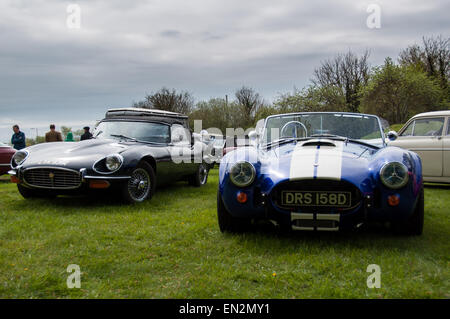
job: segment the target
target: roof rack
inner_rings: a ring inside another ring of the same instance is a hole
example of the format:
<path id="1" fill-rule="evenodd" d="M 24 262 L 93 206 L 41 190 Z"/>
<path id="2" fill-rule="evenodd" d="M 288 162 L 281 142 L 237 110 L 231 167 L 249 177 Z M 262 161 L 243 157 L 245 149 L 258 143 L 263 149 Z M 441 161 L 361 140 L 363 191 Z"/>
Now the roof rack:
<path id="1" fill-rule="evenodd" d="M 106 113 L 106 117 L 118 115 L 117 116 L 123 115 L 128 116 L 150 116 L 169 117 L 186 119 L 189 118 L 185 115 L 178 113 L 163 110 L 155 109 L 135 108 L 129 107 L 127 108 L 117 108 L 109 109 Z"/>

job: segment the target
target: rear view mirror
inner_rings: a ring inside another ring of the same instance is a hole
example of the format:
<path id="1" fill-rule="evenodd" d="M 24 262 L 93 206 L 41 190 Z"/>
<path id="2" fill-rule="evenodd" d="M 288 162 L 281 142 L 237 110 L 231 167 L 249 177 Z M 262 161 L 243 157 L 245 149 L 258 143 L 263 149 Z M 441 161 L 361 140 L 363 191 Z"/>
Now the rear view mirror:
<path id="1" fill-rule="evenodd" d="M 389 131 L 387 134 L 387 138 L 391 141 L 393 141 L 397 139 L 398 137 L 398 133 L 395 131 Z"/>

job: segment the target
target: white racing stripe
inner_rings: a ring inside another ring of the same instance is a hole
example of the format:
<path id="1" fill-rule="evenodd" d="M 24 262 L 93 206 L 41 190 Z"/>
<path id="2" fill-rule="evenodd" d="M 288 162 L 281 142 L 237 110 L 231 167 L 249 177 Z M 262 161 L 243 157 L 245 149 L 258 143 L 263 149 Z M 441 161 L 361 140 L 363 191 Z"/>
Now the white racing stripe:
<path id="1" fill-rule="evenodd" d="M 314 177 L 341 180 L 343 147 L 344 143 L 340 141 L 332 141 L 337 147 L 327 146 L 322 145 L 319 149 L 317 146 L 310 146 L 302 147 L 300 143 L 294 148 L 291 160 L 289 176 L 291 180 L 306 179 L 310 179 Z"/>
<path id="2" fill-rule="evenodd" d="M 321 147 L 319 151 L 318 161 L 317 178 L 324 178 L 337 180 L 341 180 L 343 147 L 344 143 L 340 141 L 333 141 L 336 145 L 336 147 Z"/>
<path id="3" fill-rule="evenodd" d="M 293 151 L 291 159 L 289 176 L 290 180 L 303 179 L 308 178 L 312 178 L 314 173 L 314 165 L 317 148 L 316 146 L 303 147 L 298 142 Z"/>

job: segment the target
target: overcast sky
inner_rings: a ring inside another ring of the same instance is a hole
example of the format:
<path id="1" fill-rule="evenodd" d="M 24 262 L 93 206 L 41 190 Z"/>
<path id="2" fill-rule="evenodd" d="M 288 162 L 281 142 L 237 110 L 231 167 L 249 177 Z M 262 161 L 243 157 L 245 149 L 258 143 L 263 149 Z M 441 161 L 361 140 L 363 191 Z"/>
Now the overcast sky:
<path id="1" fill-rule="evenodd" d="M 6 142 L 10 138 L 12 124 L 18 123 L 29 137 L 35 137 L 33 128 L 38 127 L 40 136 L 50 123 L 78 128 L 102 118 L 108 107 L 128 106 L 163 86 L 190 91 L 199 100 L 228 94 L 231 98 L 235 90 L 244 84 L 256 88 L 269 102 L 280 93 L 307 85 L 314 69 L 325 59 L 350 49 L 358 53 L 370 48 L 372 65 L 381 64 L 386 56 L 396 58 L 400 50 L 412 44 L 421 42 L 421 36 L 439 35 L 450 36 L 450 0 L 405 1 L 317 0 L 313 1 L 269 0 L 140 0 L 136 1 L 96 0 L 67 2 L 58 0 L 0 0 L 0 141 Z M 67 5 L 77 3 L 81 10 L 81 27 L 77 29 L 67 27 Z M 367 9 L 370 4 L 378 4 L 381 9 L 381 28 L 368 28 L 366 22 L 369 15 Z"/>

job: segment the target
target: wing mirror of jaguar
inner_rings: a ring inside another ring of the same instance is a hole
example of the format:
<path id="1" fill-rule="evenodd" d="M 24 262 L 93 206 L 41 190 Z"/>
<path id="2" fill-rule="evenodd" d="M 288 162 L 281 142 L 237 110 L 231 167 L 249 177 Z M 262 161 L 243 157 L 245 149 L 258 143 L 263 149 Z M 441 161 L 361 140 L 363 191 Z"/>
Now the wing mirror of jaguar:
<path id="1" fill-rule="evenodd" d="M 398 137 L 398 133 L 395 131 L 389 131 L 387 134 L 388 139 L 391 141 L 393 141 L 397 139 Z"/>

